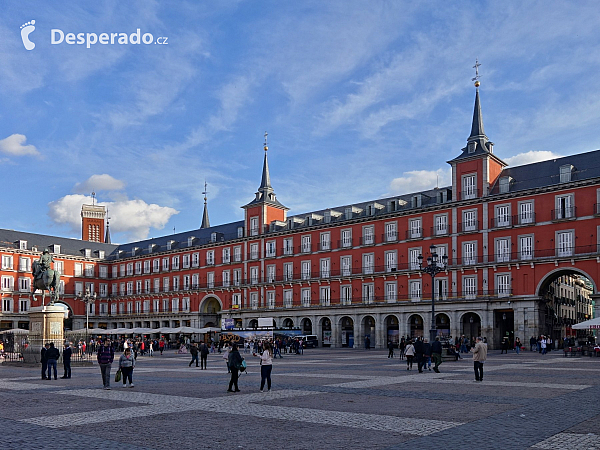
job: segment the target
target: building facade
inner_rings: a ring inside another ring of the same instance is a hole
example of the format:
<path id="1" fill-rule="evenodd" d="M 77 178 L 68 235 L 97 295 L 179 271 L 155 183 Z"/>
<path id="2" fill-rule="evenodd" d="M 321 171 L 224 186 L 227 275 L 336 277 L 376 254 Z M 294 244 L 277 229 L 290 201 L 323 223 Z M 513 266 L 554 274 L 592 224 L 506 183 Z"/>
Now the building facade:
<path id="1" fill-rule="evenodd" d="M 84 241 L 0 229 L 2 264 L 2 305 L 1 328 L 26 327 L 28 307 L 41 305 L 39 295 L 30 300 L 31 263 L 46 246 L 54 253 L 55 268 L 62 273 L 62 302 L 69 311 L 72 329 L 85 327 L 85 303 L 79 299 L 87 292 L 97 297 L 89 306 L 90 326 L 104 328 L 182 326 L 219 326 L 223 319 L 232 319 L 237 328 L 256 328 L 259 317 L 272 317 L 277 328 L 298 328 L 306 334 L 317 334 L 322 345 L 358 347 L 368 335 L 372 345 L 384 348 L 388 340 L 407 335 L 427 335 L 433 324 L 440 335 L 486 335 L 491 346 L 498 346 L 503 337 L 523 339 L 546 332 L 550 315 L 555 316 L 554 283 L 559 276 L 589 279 L 586 315 L 598 297 L 600 274 L 600 150 L 511 168 L 494 154 L 493 143 L 485 136 L 479 94 L 477 89 L 471 131 L 465 148 L 449 163 L 452 168 L 452 186 L 288 216 L 271 185 L 266 142 L 261 184 L 253 200 L 244 206 L 245 220 L 210 227 L 205 203 L 203 226 L 196 230 L 117 246 L 102 241 L 103 229 L 94 220 L 104 212 L 90 209 L 83 231 Z M 448 256 L 447 268 L 433 279 L 419 270 L 419 254 L 427 258 L 432 244 L 438 254 Z M 431 323 L 431 296 L 436 298 L 435 324 Z M 583 303 L 577 305 L 577 320 L 584 309 Z"/>

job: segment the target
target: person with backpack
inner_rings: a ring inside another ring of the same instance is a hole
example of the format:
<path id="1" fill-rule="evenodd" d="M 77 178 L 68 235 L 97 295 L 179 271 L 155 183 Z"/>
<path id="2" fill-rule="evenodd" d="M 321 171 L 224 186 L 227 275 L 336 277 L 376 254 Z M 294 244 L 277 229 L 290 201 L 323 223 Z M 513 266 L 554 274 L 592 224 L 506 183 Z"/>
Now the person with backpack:
<path id="1" fill-rule="evenodd" d="M 231 376 L 227 392 L 240 392 L 238 385 L 239 371 L 243 368 L 242 364 L 244 359 L 239 353 L 237 344 L 233 343 L 228 358 L 228 365 L 231 372 Z M 231 389 L 235 386 L 235 390 Z"/>
<path id="2" fill-rule="evenodd" d="M 207 369 L 207 358 L 210 350 L 206 343 L 203 341 L 201 341 L 200 350 L 201 370 L 206 369 Z"/>

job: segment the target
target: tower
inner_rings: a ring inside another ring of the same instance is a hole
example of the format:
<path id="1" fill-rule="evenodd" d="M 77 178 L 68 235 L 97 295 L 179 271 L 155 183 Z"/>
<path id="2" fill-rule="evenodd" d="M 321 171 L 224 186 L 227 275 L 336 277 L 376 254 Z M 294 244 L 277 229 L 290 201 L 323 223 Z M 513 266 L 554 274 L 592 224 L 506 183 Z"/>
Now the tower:
<path id="1" fill-rule="evenodd" d="M 205 180 L 204 186 L 204 190 L 202 193 L 204 196 L 204 207 L 202 220 L 200 228 L 210 228 L 210 223 L 208 214 L 207 203 L 207 184 Z"/>
<path id="2" fill-rule="evenodd" d="M 94 205 L 87 205 L 83 204 L 81 212 L 82 222 L 82 240 L 97 242 L 105 242 L 105 230 L 106 208 L 103 206 L 92 204 Z M 107 232 L 107 236 L 109 236 Z"/>
<path id="3" fill-rule="evenodd" d="M 259 235 L 265 231 L 265 227 L 274 221 L 279 221 L 284 222 L 286 219 L 286 212 L 290 209 L 283 205 L 276 199 L 276 195 L 271 185 L 267 154 L 268 150 L 267 139 L 268 133 L 265 131 L 264 154 L 264 158 L 261 183 L 255 195 L 255 199 L 242 207 L 245 211 L 245 228 L 248 236 Z"/>

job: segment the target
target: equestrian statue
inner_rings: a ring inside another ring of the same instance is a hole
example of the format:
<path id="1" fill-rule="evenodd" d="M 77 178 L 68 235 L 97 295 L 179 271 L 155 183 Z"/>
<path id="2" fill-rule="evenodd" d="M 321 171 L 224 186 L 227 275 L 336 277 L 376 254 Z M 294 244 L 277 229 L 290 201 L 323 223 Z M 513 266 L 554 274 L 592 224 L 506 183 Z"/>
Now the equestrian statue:
<path id="1" fill-rule="evenodd" d="M 51 307 L 58 298 L 59 293 L 58 289 L 59 287 L 60 273 L 52 269 L 53 258 L 48 248 L 45 248 L 40 258 L 32 263 L 32 270 L 34 278 L 32 285 L 32 296 L 39 288 L 42 292 L 42 306 L 44 306 L 45 296 L 45 290 L 49 292 L 51 300 L 48 305 Z"/>

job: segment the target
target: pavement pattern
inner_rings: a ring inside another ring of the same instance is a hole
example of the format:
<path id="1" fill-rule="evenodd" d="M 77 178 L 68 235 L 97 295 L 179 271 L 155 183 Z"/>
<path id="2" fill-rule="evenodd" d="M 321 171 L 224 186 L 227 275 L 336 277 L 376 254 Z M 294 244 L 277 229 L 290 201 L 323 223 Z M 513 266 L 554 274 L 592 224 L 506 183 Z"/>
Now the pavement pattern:
<path id="1" fill-rule="evenodd" d="M 491 351 L 485 364 L 484 382 L 475 382 L 471 358 L 441 364 L 441 372 L 406 370 L 405 360 L 387 358 L 387 351 L 350 349 L 307 349 L 303 355 L 287 355 L 274 361 L 272 391 L 261 393 L 259 360 L 250 354 L 244 355 L 248 363 L 248 373 L 240 376 L 240 393 L 226 393 L 229 376 L 220 354 L 210 354 L 207 371 L 188 365 L 190 357 L 166 351 L 163 356 L 139 357 L 134 373 L 135 388 L 125 388 L 113 381 L 111 390 L 102 389 L 99 367 L 74 367 L 72 379 L 41 380 L 39 367 L 0 366 L 0 415 L 2 422 L 0 447 L 4 449 L 40 449 L 50 447 L 66 449 L 262 449 L 469 449 L 600 449 L 600 358 L 564 358 L 559 351 L 544 355 L 528 352 L 504 355 Z"/>

